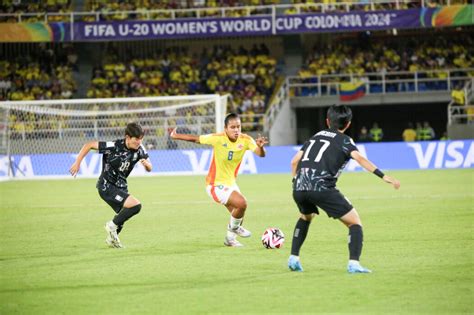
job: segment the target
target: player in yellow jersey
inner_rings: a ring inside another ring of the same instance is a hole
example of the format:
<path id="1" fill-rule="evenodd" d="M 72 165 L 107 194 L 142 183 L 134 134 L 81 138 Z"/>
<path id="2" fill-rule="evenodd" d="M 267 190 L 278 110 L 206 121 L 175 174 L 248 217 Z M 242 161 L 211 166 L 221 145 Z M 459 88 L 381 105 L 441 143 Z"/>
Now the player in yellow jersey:
<path id="1" fill-rule="evenodd" d="M 241 162 L 246 151 L 249 150 L 261 157 L 265 157 L 265 153 L 264 145 L 268 143 L 265 137 L 260 136 L 255 140 L 250 136 L 241 133 L 241 120 L 237 114 L 231 113 L 226 116 L 224 123 L 224 132 L 220 133 L 201 135 L 178 134 L 176 128 L 172 131 L 170 135 L 172 139 L 189 141 L 213 146 L 213 154 L 211 163 L 206 180 L 206 189 L 210 197 L 215 201 L 224 205 L 231 214 L 224 243 L 226 246 L 237 247 L 243 246 L 236 238 L 237 235 L 243 237 L 250 237 L 252 233 L 241 226 L 247 206 L 247 201 L 240 191 L 236 183 L 236 178 Z"/>

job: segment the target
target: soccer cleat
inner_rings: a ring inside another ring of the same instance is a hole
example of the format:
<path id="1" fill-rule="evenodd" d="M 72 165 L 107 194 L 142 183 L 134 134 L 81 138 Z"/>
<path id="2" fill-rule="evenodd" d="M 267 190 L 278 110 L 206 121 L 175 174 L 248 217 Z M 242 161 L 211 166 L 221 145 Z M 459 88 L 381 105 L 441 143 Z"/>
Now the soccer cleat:
<path id="1" fill-rule="evenodd" d="M 356 262 L 349 262 L 347 269 L 348 272 L 352 274 L 357 273 L 371 273 L 372 271 L 360 265 L 360 263 Z"/>
<path id="2" fill-rule="evenodd" d="M 106 236 L 108 237 L 105 239 L 106 244 L 110 247 L 114 247 L 114 243 L 112 238 L 110 236 Z"/>
<path id="3" fill-rule="evenodd" d="M 111 247 L 117 248 L 121 248 L 123 247 L 117 234 L 117 226 L 110 221 L 106 223 L 104 228 L 108 234 L 107 238 L 106 239 L 106 243 Z"/>
<path id="4" fill-rule="evenodd" d="M 288 266 L 291 271 L 303 272 L 303 269 L 300 262 L 299 258 L 296 256 L 291 255 L 289 258 L 288 262 Z"/>
<path id="5" fill-rule="evenodd" d="M 105 241 L 108 246 L 112 248 L 123 248 L 123 246 L 120 242 L 118 243 L 117 243 L 109 236 L 108 235 Z"/>
<path id="6" fill-rule="evenodd" d="M 246 238 L 250 237 L 251 236 L 251 232 L 241 226 L 240 226 L 236 229 L 232 229 L 228 224 L 228 231 L 232 232 L 236 234 L 241 237 Z"/>
<path id="7" fill-rule="evenodd" d="M 224 245 L 226 246 L 233 247 L 243 247 L 243 244 L 242 244 L 234 238 L 225 237 L 224 241 Z"/>

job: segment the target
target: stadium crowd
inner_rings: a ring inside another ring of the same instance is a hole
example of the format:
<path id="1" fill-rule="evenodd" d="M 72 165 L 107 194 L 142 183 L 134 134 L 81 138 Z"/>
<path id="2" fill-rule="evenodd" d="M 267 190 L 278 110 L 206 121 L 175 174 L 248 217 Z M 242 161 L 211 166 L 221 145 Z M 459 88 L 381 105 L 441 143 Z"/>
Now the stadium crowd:
<path id="1" fill-rule="evenodd" d="M 436 7 L 442 5 L 448 5 L 448 0 L 403 0 L 384 3 L 371 3 L 367 1 L 343 0 L 293 0 L 289 1 L 273 0 L 163 0 L 159 1 L 143 0 L 128 0 L 116 1 L 92 0 L 76 3 L 72 0 L 55 0 L 39 1 L 17 0 L 4 0 L 0 5 L 0 14 L 22 14 L 21 20 L 15 15 L 0 16 L 0 22 L 44 22 L 46 13 L 58 13 L 62 15 L 47 15 L 47 21 L 52 22 L 68 21 L 73 8 L 82 14 L 75 17 L 76 22 L 80 20 L 90 22 L 100 20 L 106 21 L 139 20 L 151 20 L 175 18 L 212 17 L 239 17 L 253 15 L 272 14 L 272 10 L 261 6 L 276 5 L 286 5 L 278 10 L 277 14 L 299 14 L 335 11 L 360 10 L 364 11 L 394 9 L 406 9 L 424 6 L 429 7 Z M 450 0 L 449 5 L 467 4 L 468 0 Z M 230 9 L 222 11 L 222 8 Z"/>
<path id="2" fill-rule="evenodd" d="M 321 76 L 321 83 L 329 83 L 350 80 L 349 75 L 353 75 L 363 82 L 370 83 L 371 80 L 381 80 L 383 75 L 395 79 L 412 79 L 415 72 L 420 72 L 417 79 L 438 79 L 437 82 L 420 83 L 418 88 L 434 90 L 447 88 L 447 82 L 443 81 L 448 75 L 445 69 L 468 69 L 467 73 L 463 70 L 459 70 L 459 76 L 474 76 L 474 38 L 470 36 L 461 36 L 457 38 L 443 37 L 439 36 L 420 39 L 404 39 L 388 41 L 384 40 L 364 40 L 358 39 L 357 43 L 350 40 L 336 40 L 322 46 L 314 46 L 308 55 L 303 66 L 298 73 L 299 78 L 305 83 L 318 83 L 318 76 Z M 414 90 L 414 84 L 387 84 L 386 91 L 393 92 Z M 308 95 L 316 92 L 316 88 L 304 88 L 291 91 L 296 95 Z M 370 93 L 382 93 L 382 86 L 373 83 L 370 87 Z M 455 86 L 464 82 L 453 81 Z M 333 89 L 329 93 L 335 94 L 337 90 Z M 342 78 L 340 74 L 348 74 Z"/>
<path id="3" fill-rule="evenodd" d="M 137 19 L 141 20 L 150 19 L 165 19 L 174 17 L 179 18 L 197 17 L 197 12 L 192 10 L 184 11 L 178 11 L 173 13 L 168 10 L 175 9 L 206 9 L 199 12 L 199 16 L 204 17 L 221 16 L 222 13 L 220 8 L 238 7 L 249 7 L 241 10 L 234 10 L 226 11 L 225 16 L 230 17 L 238 17 L 253 14 L 271 13 L 271 11 L 256 8 L 252 9 L 253 6 L 279 4 L 281 0 L 171 0 L 157 1 L 129 0 L 118 3 L 106 1 L 90 1 L 86 7 L 87 11 L 100 12 L 101 14 L 100 18 L 104 20 L 118 20 Z M 85 19 L 93 19 L 96 17 L 90 16 Z M 161 12 L 149 12 L 147 11 L 157 11 Z"/>
<path id="4" fill-rule="evenodd" d="M 370 3 L 366 1 L 342 0 L 293 0 L 289 1 L 273 0 L 168 0 L 154 2 L 139 0 L 129 0 L 118 3 L 97 0 L 88 2 L 87 11 L 100 12 L 101 14 L 100 18 L 104 20 L 149 19 L 165 19 L 174 17 L 179 18 L 197 17 L 197 11 L 155 12 L 148 12 L 146 11 L 180 9 L 206 9 L 199 12 L 199 17 L 214 17 L 219 16 L 236 17 L 265 14 L 272 14 L 271 8 L 263 8 L 258 6 L 276 5 L 280 4 L 289 5 L 278 11 L 277 14 L 298 14 L 313 13 L 325 11 L 369 10 L 406 9 L 416 7 L 420 7 L 424 4 L 429 7 L 435 7 L 441 5 L 447 5 L 446 1 L 438 0 L 427 0 L 423 2 L 416 0 L 403 0 L 391 3 Z M 467 0 L 451 0 L 450 4 L 467 4 Z M 86 20 L 94 20 L 95 16 L 88 16 Z M 222 11 L 221 8 L 237 8 L 235 9 Z"/>
<path id="5" fill-rule="evenodd" d="M 408 71 L 412 72 L 430 70 L 436 70 L 458 68 L 470 68 L 474 66 L 474 42 L 472 37 L 452 38 L 440 37 L 433 41 L 432 37 L 425 40 L 411 39 L 405 42 L 394 41 L 388 42 L 383 41 L 359 43 L 359 44 L 341 41 L 320 47 L 314 47 L 306 59 L 305 66 L 300 72 L 300 76 L 323 75 L 345 73 L 363 74 L 368 73 L 384 73 L 396 71 Z M 443 73 L 435 73 L 436 76 L 443 76 Z"/>
<path id="6" fill-rule="evenodd" d="M 53 46 L 49 46 L 45 44 L 39 44 L 36 49 L 27 54 L 22 54 L 12 60 L 8 59 L 0 60 L 0 101 L 7 100 L 32 100 L 55 99 L 67 99 L 71 98 L 76 90 L 76 84 L 73 78 L 73 71 L 77 70 L 77 55 L 72 45 L 66 44 Z"/>
<path id="7" fill-rule="evenodd" d="M 22 16 L 21 22 L 27 22 L 31 23 L 40 22 L 44 22 L 45 17 L 45 13 L 71 13 L 71 0 L 58 0 L 36 1 L 14 0 L 2 0 L 0 4 L 0 13 L 5 14 L 11 14 L 28 13 L 28 15 Z M 69 15 L 51 15 L 47 17 L 49 22 L 54 22 L 69 21 Z M 11 23 L 20 22 L 16 16 L 0 16 L 0 23 Z"/>
<path id="8" fill-rule="evenodd" d="M 205 49 L 199 54 L 189 54 L 186 50 L 179 48 L 166 49 L 146 58 L 140 57 L 131 57 L 127 60 L 119 60 L 118 55 L 112 48 L 109 52 L 102 65 L 94 68 L 92 76 L 91 86 L 86 96 L 90 98 L 124 97 L 182 95 L 207 94 L 230 94 L 229 111 L 244 112 L 250 121 L 256 119 L 255 114 L 264 114 L 265 106 L 271 96 L 277 79 L 276 66 L 277 60 L 270 56 L 268 48 L 263 44 L 259 47 L 255 46 L 249 50 L 241 46 L 238 51 L 226 46 L 217 46 L 210 50 Z"/>
<path id="9" fill-rule="evenodd" d="M 246 7 L 239 10 L 230 10 L 223 13 L 228 17 L 237 17 L 250 15 L 267 14 L 272 14 L 271 10 L 263 8 L 252 8 L 252 7 L 283 4 L 296 6 L 284 7 L 283 14 L 289 14 L 321 12 L 324 4 L 325 10 L 336 11 L 346 11 L 349 4 L 351 10 L 373 10 L 396 9 L 406 9 L 416 7 L 420 7 L 424 4 L 429 7 L 435 7 L 441 5 L 448 5 L 447 1 L 439 0 L 428 0 L 424 1 L 414 0 L 403 0 L 391 3 L 369 3 L 369 1 L 349 0 L 293 0 L 289 1 L 273 0 L 165 0 L 157 2 L 140 0 L 131 0 L 114 3 L 106 1 L 94 0 L 88 2 L 87 11 L 99 11 L 106 14 L 102 18 L 112 20 L 135 19 L 144 19 L 148 17 L 145 13 L 149 10 L 190 9 L 208 9 L 201 12 L 200 16 L 221 16 L 221 8 Z M 149 16 L 150 19 L 165 18 L 172 18 L 171 13 L 161 12 L 163 13 L 154 13 Z M 177 17 L 196 17 L 196 12 L 176 12 Z M 449 4 L 467 4 L 467 0 L 451 0 Z M 139 14 L 131 13 L 127 13 L 107 14 L 111 12 L 118 12 L 120 11 L 139 11 Z"/>

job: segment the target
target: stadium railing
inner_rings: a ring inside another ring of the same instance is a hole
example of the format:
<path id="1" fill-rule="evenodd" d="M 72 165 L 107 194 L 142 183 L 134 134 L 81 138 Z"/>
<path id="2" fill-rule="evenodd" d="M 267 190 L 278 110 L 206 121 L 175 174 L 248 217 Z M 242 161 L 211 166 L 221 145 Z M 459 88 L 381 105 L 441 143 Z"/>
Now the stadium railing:
<path id="1" fill-rule="evenodd" d="M 403 71 L 380 73 L 373 73 L 355 74 L 351 73 L 343 74 L 313 76 L 304 78 L 297 76 L 291 76 L 287 77 L 288 87 L 292 96 L 312 97 L 316 97 L 341 94 L 340 84 L 360 82 L 365 86 L 365 94 L 379 94 L 412 92 L 419 93 L 437 91 L 449 91 L 458 84 L 472 79 L 472 73 L 474 73 L 474 68 L 459 68 L 455 69 L 432 70 L 412 72 L 407 71 Z"/>
<path id="2" fill-rule="evenodd" d="M 0 13 L 0 21 L 4 18 L 16 18 L 17 23 L 21 23 L 25 19 L 34 17 L 43 18 L 45 23 L 60 20 L 64 22 L 72 23 L 85 20 L 92 22 L 100 21 L 102 17 L 123 16 L 127 16 L 126 20 L 135 20 L 176 19 L 210 17 L 209 12 L 217 12 L 211 17 L 240 17 L 260 15 L 261 16 L 273 16 L 285 14 L 303 14 L 305 13 L 343 11 L 348 12 L 355 10 L 366 10 L 371 11 L 383 9 L 385 7 L 393 9 L 402 9 L 408 7 L 432 7 L 431 2 L 424 0 L 366 0 L 355 2 L 321 3 L 264 5 L 258 6 L 221 7 L 217 8 L 212 7 L 204 8 L 180 9 L 154 10 L 116 11 L 100 11 L 74 12 L 62 13 L 56 12 Z M 447 5 L 458 4 L 460 1 L 452 0 L 445 0 L 439 5 Z"/>
<path id="3" fill-rule="evenodd" d="M 283 80 L 278 87 L 276 86 L 277 91 L 275 95 L 271 100 L 268 105 L 267 109 L 264 116 L 264 122 L 263 129 L 266 134 L 268 134 L 279 112 L 286 102 L 288 102 L 290 93 L 289 94 L 289 89 L 288 80 Z"/>
<path id="4" fill-rule="evenodd" d="M 474 105 L 471 105 L 471 103 L 474 99 L 474 78 L 471 77 L 469 81 L 468 80 L 463 88 L 465 97 L 464 104 L 458 104 L 453 100 L 449 103 L 448 108 L 448 126 L 456 124 L 474 123 Z"/>

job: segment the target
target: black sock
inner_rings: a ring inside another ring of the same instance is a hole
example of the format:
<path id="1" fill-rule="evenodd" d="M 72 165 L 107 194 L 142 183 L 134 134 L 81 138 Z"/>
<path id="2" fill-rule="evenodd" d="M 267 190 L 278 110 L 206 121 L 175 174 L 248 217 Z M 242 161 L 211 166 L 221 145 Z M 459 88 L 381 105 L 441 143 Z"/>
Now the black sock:
<path id="1" fill-rule="evenodd" d="M 362 227 L 359 225 L 353 225 L 349 227 L 349 237 L 348 244 L 350 256 L 350 260 L 359 260 L 361 254 L 363 243 L 363 234 Z"/>
<path id="2" fill-rule="evenodd" d="M 300 218 L 297 222 L 295 228 L 292 241 L 292 245 L 291 254 L 299 257 L 299 253 L 300 249 L 304 242 L 307 235 L 308 230 L 310 223 L 309 221 L 306 221 Z"/>
<path id="3" fill-rule="evenodd" d="M 117 226 L 121 226 L 129 219 L 140 212 L 141 206 L 141 204 L 139 204 L 135 206 L 130 208 L 122 208 L 120 212 L 113 218 L 113 223 L 117 225 Z"/>

